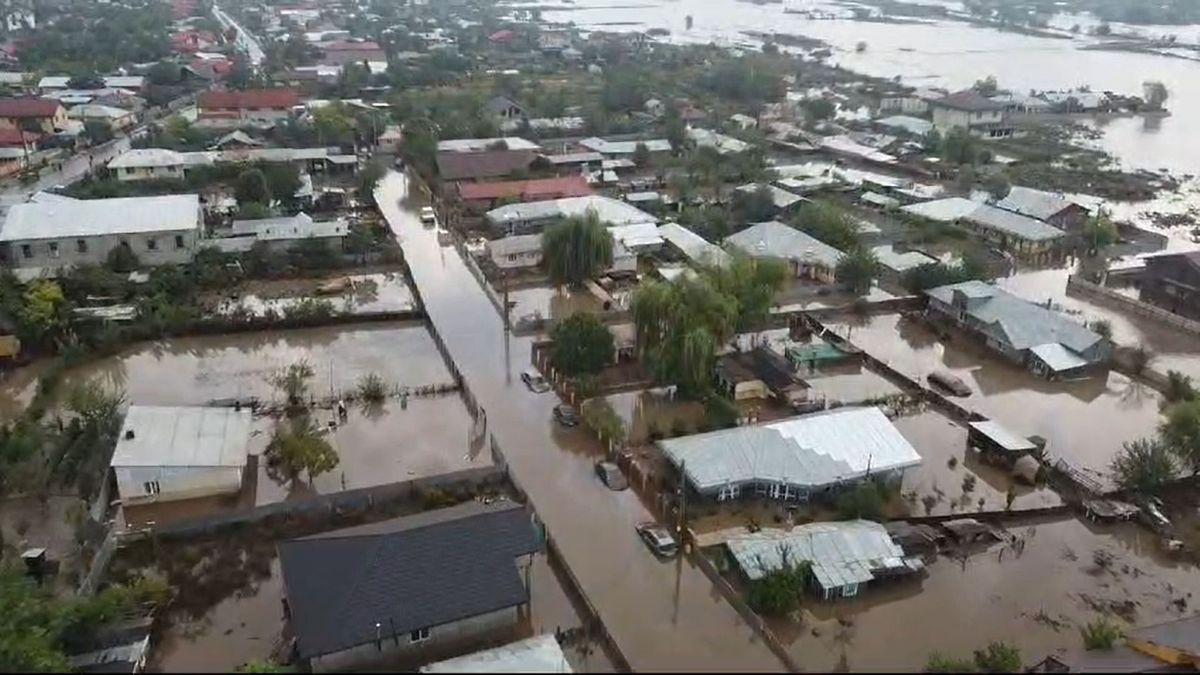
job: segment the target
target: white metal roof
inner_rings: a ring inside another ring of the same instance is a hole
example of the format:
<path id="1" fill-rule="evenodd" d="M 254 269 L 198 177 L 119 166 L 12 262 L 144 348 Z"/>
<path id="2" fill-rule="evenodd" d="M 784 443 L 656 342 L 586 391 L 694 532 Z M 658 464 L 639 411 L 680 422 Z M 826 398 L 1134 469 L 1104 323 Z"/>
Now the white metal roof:
<path id="1" fill-rule="evenodd" d="M 601 221 L 610 225 L 623 225 L 635 223 L 657 223 L 657 218 L 625 202 L 601 195 L 586 196 L 508 205 L 488 211 L 487 218 L 492 222 L 501 224 L 516 221 L 542 220 L 586 215 L 589 210 L 594 210 Z"/>
<path id="2" fill-rule="evenodd" d="M 1025 438 L 992 420 L 983 420 L 969 423 L 970 427 L 978 431 L 1004 449 L 1011 451 L 1033 450 L 1037 448 L 1033 442 Z"/>
<path id="3" fill-rule="evenodd" d="M 1005 197 L 995 203 L 996 207 L 1033 218 L 1044 220 L 1051 218 L 1076 203 L 1063 195 L 1021 186 L 1013 186 Z"/>
<path id="4" fill-rule="evenodd" d="M 1082 325 L 1069 319 L 1060 313 L 1010 294 L 995 286 L 981 281 L 969 281 L 943 286 L 926 291 L 927 295 L 947 305 L 953 304 L 955 294 L 959 293 L 971 300 L 965 309 L 966 313 L 990 330 L 989 335 L 1018 350 L 1030 349 L 1051 343 L 1059 343 L 1077 353 L 1085 351 L 1104 338 Z"/>
<path id="5" fill-rule="evenodd" d="M 318 238 L 340 237 L 348 235 L 348 223 L 342 219 L 323 221 L 315 221 L 302 211 L 294 216 L 288 217 L 248 220 L 235 220 L 232 224 L 232 232 L 235 237 L 252 236 L 261 241 L 301 239 L 313 237 Z"/>
<path id="6" fill-rule="evenodd" d="M 595 137 L 580 140 L 579 145 L 592 151 L 607 155 L 631 155 L 636 152 L 637 145 L 645 145 L 649 152 L 669 152 L 671 148 L 670 141 L 663 139 L 637 140 L 623 141 L 610 141 L 606 139 Z"/>
<path id="7" fill-rule="evenodd" d="M 130 116 L 134 114 L 129 111 L 118 107 L 93 104 L 84 104 L 72 107 L 68 112 L 68 116 L 74 118 L 95 118 L 118 119 Z"/>
<path id="8" fill-rule="evenodd" d="M 824 590 L 869 582 L 874 579 L 873 570 L 902 568 L 908 565 L 902 547 L 895 543 L 882 524 L 863 520 L 812 523 L 799 526 L 790 531 L 769 529 L 727 540 L 726 545 L 744 574 L 751 579 L 758 579 L 783 566 L 785 554 L 790 563 L 810 562 L 812 575 Z"/>
<path id="9" fill-rule="evenodd" d="M 880 245 L 871 249 L 877 260 L 885 267 L 897 272 L 903 272 L 924 264 L 937 263 L 938 259 L 919 251 L 912 250 L 904 251 L 898 251 L 891 245 Z"/>
<path id="10" fill-rule="evenodd" d="M 544 634 L 491 649 L 423 666 L 419 671 L 423 673 L 569 673 L 573 672 L 554 636 Z"/>
<path id="11" fill-rule="evenodd" d="M 1082 367 L 1088 365 L 1088 361 L 1059 343 L 1047 343 L 1032 347 L 1031 351 L 1048 367 L 1055 372 L 1062 372 Z"/>
<path id="12" fill-rule="evenodd" d="M 794 205 L 799 202 L 805 201 L 805 198 L 770 184 L 765 184 L 771 196 L 773 204 L 777 209 L 786 209 Z M 736 187 L 737 192 L 752 193 L 765 185 L 761 183 L 752 183 Z"/>
<path id="13" fill-rule="evenodd" d="M 723 265 L 727 264 L 729 257 L 728 253 L 706 240 L 701 236 L 677 223 L 664 223 L 658 228 L 659 236 L 679 250 L 692 263 Z"/>
<path id="14" fill-rule="evenodd" d="M 803 262 L 816 262 L 830 268 L 834 268 L 844 255 L 841 251 L 794 228 L 777 221 L 759 223 L 726 238 L 725 242 L 754 257 L 770 257 Z"/>
<path id="15" fill-rule="evenodd" d="M 232 408 L 199 406 L 178 407 L 130 405 L 111 462 L 112 467 L 158 466 L 181 467 L 240 467 L 246 464 L 248 440 L 251 432 L 252 418 L 249 410 L 236 410 Z"/>
<path id="16" fill-rule="evenodd" d="M 698 146 L 707 146 L 715 148 L 720 154 L 739 153 L 748 149 L 751 145 L 739 139 L 705 129 L 689 127 L 686 132 L 689 138 Z"/>
<path id="17" fill-rule="evenodd" d="M 758 426 L 746 426 L 660 441 L 659 446 L 676 466 L 682 465 L 690 482 L 699 490 L 715 489 L 724 485 L 760 481 L 770 481 L 810 487 L 820 487 L 919 464 L 922 458 L 877 407 L 838 409 L 794 417 Z"/>
<path id="18" fill-rule="evenodd" d="M 0 241 L 8 242 L 90 236 L 197 230 L 201 224 L 199 197 L 194 194 L 138 197 L 86 200 L 56 200 L 18 204 L 11 207 L 0 231 Z"/>
<path id="19" fill-rule="evenodd" d="M 979 207 L 979 203 L 960 197 L 950 197 L 904 206 L 901 210 L 927 219 L 942 222 L 952 222 L 971 214 Z"/>
<path id="20" fill-rule="evenodd" d="M 437 147 L 438 152 L 479 152 L 488 150 L 490 146 L 503 141 L 509 150 L 537 150 L 541 148 L 535 143 L 519 137 L 503 137 L 501 138 L 467 139 L 455 139 L 439 141 Z"/>
<path id="21" fill-rule="evenodd" d="M 659 234 L 658 229 L 652 221 L 647 223 L 636 223 L 611 227 L 609 231 L 615 242 L 619 242 L 628 249 L 632 250 L 640 248 L 661 246 L 664 240 Z"/>
<path id="22" fill-rule="evenodd" d="M 892 129 L 899 129 L 917 136 L 924 136 L 934 129 L 931 121 L 920 118 L 903 115 L 895 115 L 875 120 L 875 124 Z"/>
<path id="23" fill-rule="evenodd" d="M 980 204 L 975 210 L 963 217 L 967 221 L 1029 241 L 1041 241 L 1065 237 L 1065 232 L 1045 222 L 986 204 Z"/>
<path id="24" fill-rule="evenodd" d="M 143 168 L 177 166 L 185 164 L 184 154 L 173 150 L 157 148 L 130 149 L 108 163 L 109 169 L 132 168 Z"/>

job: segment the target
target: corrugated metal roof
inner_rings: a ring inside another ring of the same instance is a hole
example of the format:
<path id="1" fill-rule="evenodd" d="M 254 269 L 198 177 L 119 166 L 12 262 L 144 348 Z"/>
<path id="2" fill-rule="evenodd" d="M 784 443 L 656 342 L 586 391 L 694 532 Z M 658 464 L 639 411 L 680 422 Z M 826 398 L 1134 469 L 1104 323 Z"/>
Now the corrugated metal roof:
<path id="1" fill-rule="evenodd" d="M 1031 350 L 1045 365 L 1055 372 L 1062 372 L 1086 366 L 1089 362 L 1056 342 L 1033 346 Z"/>
<path id="2" fill-rule="evenodd" d="M 804 197 L 797 195 L 775 186 L 767 184 L 765 186 L 771 194 L 772 201 L 775 207 L 781 209 L 786 209 L 797 203 L 805 200 Z M 760 183 L 752 183 L 735 188 L 738 192 L 750 193 L 754 192 L 765 185 Z"/>
<path id="3" fill-rule="evenodd" d="M 586 215 L 589 210 L 594 210 L 601 221 L 610 225 L 624 225 L 636 223 L 654 223 L 658 220 L 653 216 L 627 203 L 606 196 L 593 195 L 589 196 L 506 205 L 489 211 L 486 215 L 491 222 L 501 224 L 517 221 L 546 220 Z"/>
<path id="4" fill-rule="evenodd" d="M 758 426 L 746 426 L 660 441 L 659 446 L 674 465 L 683 465 L 689 481 L 699 490 L 715 489 L 724 485 L 758 481 L 770 481 L 809 487 L 824 486 L 919 464 L 922 458 L 877 407 L 839 409 L 794 417 Z"/>
<path id="5" fill-rule="evenodd" d="M 1014 451 L 1032 450 L 1037 448 L 1034 443 L 994 421 L 990 420 L 971 422 L 969 426 L 978 431 L 1005 450 Z"/>
<path id="6" fill-rule="evenodd" d="M 799 526 L 790 531 L 766 530 L 729 540 L 726 545 L 744 574 L 751 579 L 757 579 L 783 566 L 785 554 L 791 564 L 809 561 L 814 578 L 824 590 L 873 581 L 873 570 L 903 568 L 907 566 L 903 549 L 895 543 L 883 525 L 869 521 L 854 521 L 813 523 Z"/>
<path id="7" fill-rule="evenodd" d="M 725 242 L 752 256 L 759 257 L 771 257 L 803 262 L 816 262 L 830 268 L 834 268 L 844 255 L 841 251 L 794 228 L 777 221 L 759 223 L 726 238 Z"/>
<path id="8" fill-rule="evenodd" d="M 896 251 L 893 245 L 881 245 L 870 249 L 880 264 L 887 268 L 897 272 L 904 272 L 924 264 L 937 263 L 938 259 L 918 251 Z"/>
<path id="9" fill-rule="evenodd" d="M 951 222 L 967 216 L 979 207 L 979 203 L 960 197 L 949 197 L 910 205 L 903 207 L 902 211 L 931 220 L 942 222 Z"/>
<path id="10" fill-rule="evenodd" d="M 250 411 L 213 407 L 177 407 L 130 405 L 111 462 L 112 467 L 156 466 L 169 467 L 240 467 L 245 465 L 252 421 Z"/>
<path id="11" fill-rule="evenodd" d="M 1036 219 L 1046 220 L 1076 204 L 1062 195 L 1026 187 L 1018 186 L 1013 186 L 1005 197 L 995 203 L 996 207 Z"/>
<path id="12" fill-rule="evenodd" d="M 86 200 L 58 200 L 18 204 L 11 207 L 0 231 L 0 241 L 25 241 L 118 234 L 126 234 L 197 230 L 200 226 L 200 208 L 198 195 L 186 194 L 151 197 L 138 197 Z"/>
<path id="13" fill-rule="evenodd" d="M 631 250 L 640 248 L 661 246 L 664 240 L 658 233 L 658 229 L 653 222 L 648 223 L 637 223 L 610 227 L 609 231 L 614 240 Z"/>
<path id="14" fill-rule="evenodd" d="M 671 148 L 670 141 L 663 139 L 633 140 L 625 141 L 611 141 L 597 137 L 591 137 L 579 141 L 579 145 L 592 151 L 607 155 L 631 155 L 636 152 L 637 145 L 645 145 L 649 152 L 669 152 Z"/>
<path id="15" fill-rule="evenodd" d="M 487 246 L 492 256 L 498 257 L 540 251 L 542 247 L 542 233 L 526 235 L 515 235 L 488 241 Z"/>
<path id="16" fill-rule="evenodd" d="M 980 204 L 975 210 L 963 217 L 967 221 L 1029 241 L 1042 241 L 1064 237 L 1065 233 L 1061 230 L 1042 221 L 986 204 Z"/>
<path id="17" fill-rule="evenodd" d="M 495 648 L 423 666 L 419 671 L 423 673 L 569 673 L 573 672 L 554 636 L 544 634 Z"/>
<path id="18" fill-rule="evenodd" d="M 682 253 L 692 263 L 726 265 L 730 257 L 726 252 L 694 232 L 676 223 L 666 223 L 658 227 L 659 235 Z"/>
<path id="19" fill-rule="evenodd" d="M 501 141 L 505 143 L 507 150 L 540 150 L 538 144 L 519 137 L 505 137 L 501 138 L 465 139 L 455 139 L 438 141 L 437 152 L 482 152 Z"/>
<path id="20" fill-rule="evenodd" d="M 923 136 L 933 130 L 933 124 L 929 120 L 905 115 L 897 115 L 875 120 L 875 124 L 885 127 L 895 129 L 900 129 L 914 135 Z"/>

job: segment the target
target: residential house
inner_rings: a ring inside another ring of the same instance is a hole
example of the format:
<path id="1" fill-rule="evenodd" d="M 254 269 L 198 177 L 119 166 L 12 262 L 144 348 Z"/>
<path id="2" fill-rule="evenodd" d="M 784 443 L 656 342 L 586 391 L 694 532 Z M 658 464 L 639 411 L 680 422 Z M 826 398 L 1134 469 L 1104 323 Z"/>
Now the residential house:
<path id="1" fill-rule="evenodd" d="M 798 406 L 807 400 L 809 386 L 796 377 L 793 367 L 785 357 L 766 346 L 760 346 L 752 350 L 744 352 L 731 352 L 718 357 L 716 368 L 716 378 L 721 392 L 734 401 L 775 398 L 785 406 Z"/>
<path id="2" fill-rule="evenodd" d="M 543 634 L 494 648 L 420 667 L 419 672 L 435 674 L 466 673 L 573 673 L 572 669 L 554 635 Z"/>
<path id="3" fill-rule="evenodd" d="M 931 102 L 933 125 L 943 136 L 956 128 L 967 129 L 972 135 L 984 138 L 1006 138 L 1014 135 L 1015 129 L 1005 116 L 1005 104 L 993 101 L 972 90 L 963 90 Z"/>
<path id="4" fill-rule="evenodd" d="M 658 232 L 660 237 L 664 240 L 666 247 L 674 256 L 681 257 L 693 265 L 714 265 L 723 266 L 727 264 L 729 259 L 729 254 L 719 247 L 709 242 L 699 235 L 681 225 L 671 222 L 659 225 Z"/>
<path id="5" fill-rule="evenodd" d="M 116 88 L 129 90 L 133 92 L 140 92 L 145 89 L 147 81 L 144 76 L 111 75 L 113 76 L 103 76 L 99 78 L 104 88 Z M 37 86 L 38 90 L 43 93 L 58 90 L 70 89 L 70 82 L 72 78 L 68 76 L 47 76 L 40 79 Z"/>
<path id="6" fill-rule="evenodd" d="M 292 164 L 303 172 L 330 172 L 343 171 L 354 172 L 357 168 L 357 157 L 330 151 L 326 148 L 233 148 L 217 151 L 180 152 L 159 148 L 143 148 L 128 150 L 109 162 L 107 167 L 120 181 L 132 181 L 154 179 L 183 179 L 188 171 L 195 167 L 227 163 L 251 163 L 255 162 Z"/>
<path id="7" fill-rule="evenodd" d="M 1042 221 L 1069 232 L 1081 232 L 1090 217 L 1090 210 L 1060 193 L 1054 193 L 1021 186 L 1012 186 L 1005 197 L 993 202 L 996 207 Z"/>
<path id="8" fill-rule="evenodd" d="M 784 261 L 789 265 L 793 276 L 830 284 L 835 283 L 835 272 L 838 262 L 845 256 L 842 252 L 792 227 L 777 221 L 759 223 L 726 238 L 725 243 L 727 248 L 731 247 L 755 258 L 771 258 Z"/>
<path id="9" fill-rule="evenodd" d="M 928 303 L 926 313 L 932 319 L 948 322 L 978 337 L 992 349 L 1011 361 L 1023 365 L 1038 375 L 1054 378 L 1076 377 L 1103 367 L 1111 354 L 1112 343 L 1106 338 L 1046 307 L 1026 301 L 983 281 L 968 281 L 927 290 Z"/>
<path id="10" fill-rule="evenodd" d="M 440 140 L 437 145 L 438 153 L 447 153 L 451 152 L 464 153 L 475 153 L 490 150 L 504 149 L 511 150 L 525 150 L 535 152 L 540 152 L 541 148 L 538 144 L 520 137 L 512 136 L 505 137 L 458 139 Z"/>
<path id="11" fill-rule="evenodd" d="M 572 35 L 570 30 L 541 30 L 538 36 L 538 48 L 542 53 L 547 55 L 560 54 L 565 50 L 571 47 Z"/>
<path id="12" fill-rule="evenodd" d="M 208 241 L 224 251 L 235 253 L 248 251 L 260 242 L 269 253 L 286 253 L 304 241 L 317 241 L 336 254 L 344 253 L 346 239 L 349 234 L 349 223 L 343 219 L 324 221 L 314 221 L 307 213 L 301 212 L 291 216 L 274 218 L 243 220 L 234 220 L 228 232 Z"/>
<path id="13" fill-rule="evenodd" d="M 582 175 L 574 176 L 480 183 L 466 182 L 458 183 L 456 187 L 459 198 L 467 209 L 473 212 L 484 212 L 496 207 L 499 202 L 525 202 L 540 201 L 591 195 L 593 191 Z"/>
<path id="14" fill-rule="evenodd" d="M 750 148 L 749 144 L 738 139 L 706 129 L 692 127 L 688 127 L 686 132 L 689 139 L 698 147 L 710 147 L 716 149 L 719 154 L 723 155 L 740 153 Z"/>
<path id="15" fill-rule="evenodd" d="M 879 111 L 900 113 L 906 115 L 923 115 L 929 113 L 931 102 L 946 96 L 947 92 L 943 90 L 930 88 L 920 88 L 907 93 L 892 93 L 882 96 L 880 100 Z"/>
<path id="16" fill-rule="evenodd" d="M 137 121 L 137 115 L 132 111 L 110 106 L 94 104 L 85 104 L 72 107 L 68 112 L 68 117 L 85 123 L 92 122 L 100 122 L 107 123 L 113 130 L 121 130 L 135 125 Z"/>
<path id="17" fill-rule="evenodd" d="M 1192 252 L 1160 254 L 1144 257 L 1145 265 L 1139 280 L 1140 299 L 1174 313 L 1200 322 L 1200 250 Z"/>
<path id="18" fill-rule="evenodd" d="M 514 235 L 488 241 L 487 246 L 488 256 L 496 267 L 503 270 L 535 267 L 541 264 L 543 256 L 542 234 Z"/>
<path id="19" fill-rule="evenodd" d="M 527 173 L 531 165 L 538 155 L 535 151 L 523 149 L 496 149 L 474 152 L 438 151 L 436 158 L 439 174 L 443 181 L 479 181 L 508 178 L 521 173 Z"/>
<path id="20" fill-rule="evenodd" d="M 740 113 L 732 115 L 729 119 L 729 122 L 744 131 L 756 128 L 758 125 L 758 121 L 753 117 Z"/>
<path id="21" fill-rule="evenodd" d="M 245 150 L 266 147 L 267 143 L 251 136 L 244 131 L 240 130 L 234 130 L 220 137 L 208 146 L 210 150 Z"/>
<path id="22" fill-rule="evenodd" d="M 278 546 L 285 596 L 285 613 L 299 658 L 315 672 L 356 669 L 383 658 L 409 658 L 417 662 L 423 653 L 442 653 L 513 633 L 520 611 L 531 599 L 526 582 L 532 555 L 542 549 L 542 535 L 530 514 L 519 503 L 469 503 L 287 541 Z"/>
<path id="23" fill-rule="evenodd" d="M 637 139 L 616 141 L 595 137 L 591 137 L 581 140 L 578 144 L 589 151 L 599 153 L 606 159 L 630 159 L 636 152 L 639 145 L 644 145 L 650 154 L 662 154 L 671 152 L 670 142 L 664 139 Z"/>
<path id="24" fill-rule="evenodd" d="M 670 463 L 680 471 L 687 486 L 702 498 L 724 501 L 757 495 L 779 500 L 804 502 L 821 494 L 828 493 L 871 477 L 878 480 L 899 481 L 907 470 L 921 463 L 921 457 L 879 409 L 874 407 L 847 407 L 788 418 L 758 425 L 744 426 L 659 441 L 658 445 Z"/>
<path id="25" fill-rule="evenodd" d="M 357 41 L 348 40 L 325 43 L 319 46 L 322 52 L 321 62 L 325 64 L 344 65 L 351 63 L 357 63 L 387 60 L 386 51 L 377 43 L 369 40 Z"/>
<path id="26" fill-rule="evenodd" d="M 1045 100 L 1034 96 L 1012 92 L 1005 92 L 989 97 L 989 100 L 1004 106 L 1004 112 L 1011 115 L 1029 115 L 1050 112 L 1052 105 Z"/>
<path id="27" fill-rule="evenodd" d="M 892 132 L 899 132 L 920 138 L 925 136 L 935 129 L 933 123 L 925 119 L 904 115 L 895 115 L 874 120 L 873 124 Z"/>
<path id="28" fill-rule="evenodd" d="M 526 111 L 520 104 L 505 96 L 494 96 L 484 104 L 482 112 L 486 116 L 499 121 L 507 121 L 523 119 L 527 117 Z"/>
<path id="29" fill-rule="evenodd" d="M 146 265 L 176 264 L 186 262 L 192 258 L 202 231 L 201 211 L 198 196 L 193 194 L 83 200 L 66 198 L 17 204 L 11 207 L 0 229 L 0 244 L 4 249 L 5 257 L 13 267 L 55 270 L 80 264 L 103 265 L 112 250 L 122 246 L 135 254 L 140 262 Z"/>
<path id="30" fill-rule="evenodd" d="M 1067 233 L 1043 221 L 989 205 L 958 197 L 951 197 L 907 205 L 899 209 L 905 213 L 938 222 L 954 224 L 977 233 L 986 241 L 1022 257 L 1035 258 L 1051 255 L 1061 251 L 1067 242 Z"/>
<path id="31" fill-rule="evenodd" d="M 660 235 L 655 221 L 615 225 L 610 225 L 609 231 L 615 242 L 635 256 L 649 255 L 658 252 L 665 241 Z"/>
<path id="32" fill-rule="evenodd" d="M 489 211 L 484 217 L 495 231 L 507 234 L 524 234 L 540 232 L 548 225 L 565 218 L 586 215 L 593 211 L 600 221 L 611 227 L 615 226 L 639 224 L 657 224 L 657 218 L 625 202 L 601 195 L 590 196 L 507 205 Z"/>
<path id="33" fill-rule="evenodd" d="M 772 210 L 769 216 L 774 218 L 784 214 L 790 214 L 799 209 L 801 205 L 808 201 L 805 197 L 790 192 L 774 185 L 762 183 L 753 183 L 737 187 L 736 192 L 745 195 L 753 194 L 764 187 L 771 196 Z"/>
<path id="34" fill-rule="evenodd" d="M 398 154 L 400 151 L 403 141 L 403 135 L 402 128 L 398 125 L 388 125 L 384 130 L 377 138 L 377 148 L 380 152 Z"/>
<path id="35" fill-rule="evenodd" d="M 58 101 L 53 99 L 32 97 L 9 98 L 0 98 L 0 129 L 22 129 L 30 132 L 36 128 L 40 133 L 50 134 L 67 127 L 68 120 L 65 107 Z"/>
<path id="36" fill-rule="evenodd" d="M 141 405 L 129 406 L 110 462 L 121 501 L 126 504 L 180 500 L 237 492 L 241 489 L 252 427 L 250 410 L 208 406 L 176 407 Z"/>
<path id="37" fill-rule="evenodd" d="M 809 564 L 808 584 L 824 600 L 857 596 L 866 585 L 892 578 L 915 576 L 924 570 L 924 563 L 919 557 L 908 556 L 900 545 L 896 543 L 883 525 L 867 520 L 810 523 L 787 530 L 769 528 L 747 534 L 736 535 L 725 542 L 726 549 L 743 578 L 750 582 L 760 579 L 788 564 Z"/>
<path id="38" fill-rule="evenodd" d="M 900 249 L 895 244 L 886 244 L 873 247 L 871 250 L 879 263 L 879 281 L 898 285 L 905 273 L 922 265 L 939 263 L 938 259 L 918 250 Z"/>
<path id="39" fill-rule="evenodd" d="M 301 103 L 296 92 L 287 88 L 232 91 L 204 91 L 198 96 L 197 103 L 200 118 L 225 123 L 232 126 L 240 126 L 245 123 L 275 123 L 291 116 L 294 107 Z"/>

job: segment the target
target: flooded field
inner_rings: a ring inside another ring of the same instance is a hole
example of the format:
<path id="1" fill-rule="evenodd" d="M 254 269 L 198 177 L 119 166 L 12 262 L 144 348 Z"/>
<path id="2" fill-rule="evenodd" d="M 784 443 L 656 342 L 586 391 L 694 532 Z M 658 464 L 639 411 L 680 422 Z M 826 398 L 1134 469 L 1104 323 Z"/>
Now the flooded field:
<path id="1" fill-rule="evenodd" d="M 523 317 L 534 316 L 550 319 L 558 319 L 565 318 L 577 312 L 599 313 L 602 309 L 600 301 L 591 293 L 581 290 L 572 291 L 564 288 L 555 288 L 547 286 L 516 289 L 509 292 L 508 299 L 511 308 L 510 315 L 514 321 Z M 504 296 L 502 288 L 497 291 L 503 301 Z"/>
<path id="2" fill-rule="evenodd" d="M 972 396 L 955 400 L 988 416 L 1022 435 L 1037 434 L 1047 439 L 1048 454 L 1102 472 L 1123 443 L 1154 434 L 1159 418 L 1159 393 L 1116 372 L 1075 382 L 1050 382 L 1037 377 L 969 340 L 965 334 L 954 332 L 950 340 L 942 341 L 922 321 L 904 319 L 898 314 L 879 314 L 849 323 L 833 321 L 827 325 L 851 342 L 903 373 L 922 382 L 932 371 L 945 370 L 961 378 L 972 390 Z"/>
<path id="3" fill-rule="evenodd" d="M 1022 552 L 998 546 L 962 561 L 941 556 L 930 568 L 926 579 L 870 586 L 859 597 L 830 603 L 808 600 L 801 623 L 773 621 L 774 631 L 806 670 L 916 671 L 922 668 L 931 652 L 940 651 L 963 656 L 993 640 L 1008 640 L 1019 647 L 1026 667 L 1057 650 L 1082 646 L 1078 627 L 1102 613 L 1115 613 L 1136 626 L 1188 616 L 1188 597 L 1200 591 L 1200 578 L 1194 565 L 1166 558 L 1156 550 L 1156 537 L 1133 524 L 1098 528 L 1076 519 L 1035 521 L 1008 529 L 1026 542 Z M 1099 567 L 1096 560 L 1111 556 L 1111 561 Z"/>
<path id="4" fill-rule="evenodd" d="M 366 274 L 339 275 L 325 278 L 250 282 L 247 291 L 224 299 L 219 308 L 226 313 L 241 308 L 260 316 L 269 311 L 282 313 L 288 308 L 307 300 L 319 300 L 331 303 L 335 310 L 353 314 L 365 314 L 409 311 L 415 308 L 415 299 L 402 274 L 397 271 Z"/>
<path id="5" fill-rule="evenodd" d="M 93 379 L 124 390 L 129 403 L 152 403 L 160 405 L 200 405 L 215 399 L 257 397 L 269 400 L 276 394 L 267 378 L 295 361 L 306 359 L 316 372 L 310 387 L 318 396 L 353 388 L 360 376 L 376 372 L 390 385 L 413 386 L 450 383 L 451 377 L 423 323 L 370 324 L 170 339 L 134 345 L 111 357 L 104 358 L 67 371 L 62 382 L 64 391 L 74 382 Z M 32 394 L 31 383 L 38 373 L 36 364 L 31 375 L 23 369 L 14 373 L 0 387 L 0 401 L 9 401 L 9 409 Z"/>

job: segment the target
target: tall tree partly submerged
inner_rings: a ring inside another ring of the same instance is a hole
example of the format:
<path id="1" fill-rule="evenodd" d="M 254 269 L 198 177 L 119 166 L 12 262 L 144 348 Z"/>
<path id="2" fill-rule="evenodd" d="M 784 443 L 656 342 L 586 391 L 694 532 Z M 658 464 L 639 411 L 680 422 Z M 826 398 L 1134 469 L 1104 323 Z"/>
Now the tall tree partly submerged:
<path id="1" fill-rule="evenodd" d="M 543 235 L 543 256 L 548 275 L 555 284 L 577 286 L 612 266 L 613 258 L 613 242 L 610 233 L 594 210 L 589 210 L 585 215 L 568 218 L 548 228 Z"/>

